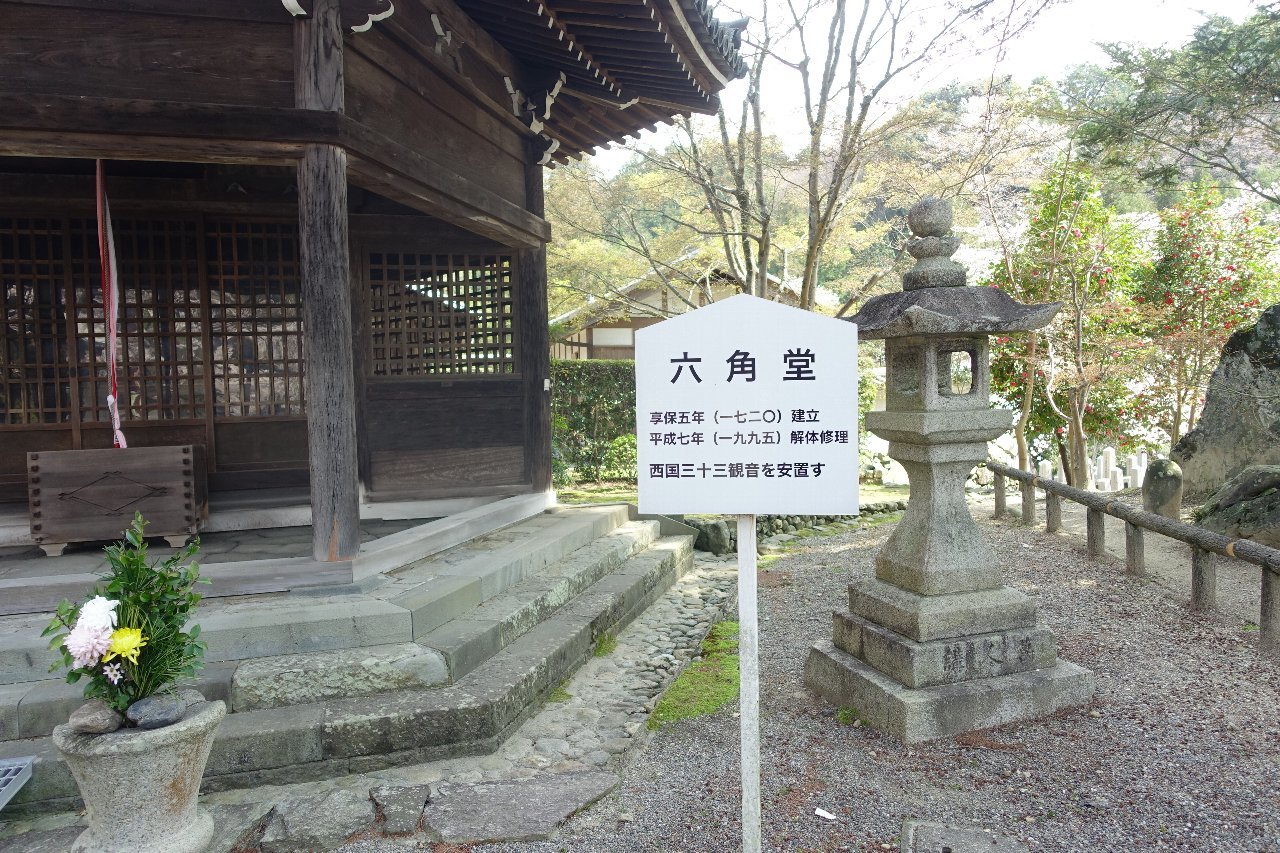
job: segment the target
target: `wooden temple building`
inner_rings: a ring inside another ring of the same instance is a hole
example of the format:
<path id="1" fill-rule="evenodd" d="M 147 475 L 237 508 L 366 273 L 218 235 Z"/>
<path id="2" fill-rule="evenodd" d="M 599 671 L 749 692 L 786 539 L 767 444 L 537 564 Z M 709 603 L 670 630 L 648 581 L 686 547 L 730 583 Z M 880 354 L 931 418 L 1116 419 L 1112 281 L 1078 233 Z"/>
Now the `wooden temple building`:
<path id="1" fill-rule="evenodd" d="M 212 495 L 310 493 L 316 561 L 347 561 L 358 551 L 360 502 L 541 493 L 550 487 L 545 245 L 552 235 L 543 214 L 543 170 L 684 114 L 714 112 L 719 91 L 742 72 L 739 25 L 717 22 L 706 0 L 394 0 L 4 0 L 0 4 L 0 506 L 19 507 L 33 498 L 29 454 L 110 448 L 105 316 L 95 203 L 95 162 L 103 160 L 120 283 L 118 371 L 120 414 L 130 447 L 196 447 L 196 474 Z"/>

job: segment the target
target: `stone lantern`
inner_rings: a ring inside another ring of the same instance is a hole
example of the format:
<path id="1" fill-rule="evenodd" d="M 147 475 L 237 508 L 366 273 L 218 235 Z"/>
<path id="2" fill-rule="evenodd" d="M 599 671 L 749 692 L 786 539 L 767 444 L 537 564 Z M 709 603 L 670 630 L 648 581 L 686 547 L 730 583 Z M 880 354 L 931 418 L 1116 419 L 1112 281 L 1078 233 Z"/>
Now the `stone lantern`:
<path id="1" fill-rule="evenodd" d="M 913 235 L 906 248 L 918 264 L 903 276 L 903 292 L 872 298 L 854 318 L 861 340 L 884 339 L 886 363 L 886 411 L 867 414 L 866 427 L 889 442 L 889 454 L 908 472 L 911 494 L 907 511 L 875 560 L 875 577 L 850 585 L 848 611 L 834 613 L 833 639 L 814 644 L 805 666 L 806 684 L 833 704 L 854 709 L 866 723 L 911 743 L 1040 716 L 1087 701 L 1093 692 L 1093 673 L 1057 658 L 1053 633 L 1037 624 L 1035 601 L 1004 584 L 999 560 L 972 519 L 965 501 L 964 485 L 972 468 L 987 457 L 987 443 L 1011 428 L 1011 412 L 990 407 L 988 335 L 1038 329 L 1051 321 L 1061 304 L 1026 306 L 993 287 L 965 287 L 965 268 L 950 259 L 961 241 L 949 235 L 953 215 L 947 201 L 927 198 L 913 206 L 907 219 Z"/>

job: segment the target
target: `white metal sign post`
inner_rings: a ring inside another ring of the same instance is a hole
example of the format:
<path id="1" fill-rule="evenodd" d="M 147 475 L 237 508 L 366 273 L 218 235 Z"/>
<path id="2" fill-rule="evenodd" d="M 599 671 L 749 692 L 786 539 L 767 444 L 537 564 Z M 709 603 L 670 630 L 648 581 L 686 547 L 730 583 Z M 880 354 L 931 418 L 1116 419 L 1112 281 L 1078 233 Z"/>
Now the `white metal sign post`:
<path id="1" fill-rule="evenodd" d="M 638 486 L 640 512 L 662 514 L 716 513 L 737 515 L 741 712 L 743 852 L 760 852 L 758 621 L 756 587 L 756 514 L 857 514 L 857 335 L 853 324 L 741 294 L 636 332 Z"/>

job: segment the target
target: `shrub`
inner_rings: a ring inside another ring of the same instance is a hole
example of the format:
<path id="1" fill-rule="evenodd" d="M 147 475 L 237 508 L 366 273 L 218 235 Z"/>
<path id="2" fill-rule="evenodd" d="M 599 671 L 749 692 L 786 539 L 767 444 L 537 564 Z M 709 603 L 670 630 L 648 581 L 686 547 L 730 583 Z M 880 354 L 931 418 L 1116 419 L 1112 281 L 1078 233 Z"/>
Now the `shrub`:
<path id="1" fill-rule="evenodd" d="M 634 362 L 628 361 L 586 360 L 566 361 L 556 360 L 552 363 L 553 473 L 557 452 L 566 468 L 573 468 L 573 476 L 566 469 L 562 486 L 572 482 L 572 476 L 585 480 L 596 480 L 605 477 L 608 470 L 630 470 L 629 477 L 634 478 L 635 392 Z M 626 447 L 614 448 L 615 440 L 623 436 L 631 437 L 630 466 L 625 465 Z"/>
<path id="2" fill-rule="evenodd" d="M 634 434 L 617 436 L 610 442 L 601 459 L 600 472 L 601 479 L 634 481 L 637 476 L 637 440 Z"/>

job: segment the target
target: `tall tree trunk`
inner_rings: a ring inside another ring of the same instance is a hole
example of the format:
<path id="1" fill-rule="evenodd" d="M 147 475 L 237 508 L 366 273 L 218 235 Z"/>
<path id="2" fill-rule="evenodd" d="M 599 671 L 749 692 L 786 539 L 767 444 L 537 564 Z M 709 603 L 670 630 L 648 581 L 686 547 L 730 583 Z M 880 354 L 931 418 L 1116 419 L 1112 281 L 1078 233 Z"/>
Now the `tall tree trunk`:
<path id="1" fill-rule="evenodd" d="M 1078 481 L 1075 477 L 1071 467 L 1070 460 L 1067 448 L 1060 435 L 1055 435 L 1054 439 L 1057 447 L 1062 473 L 1064 480 L 1067 485 L 1079 487 Z"/>
<path id="2" fill-rule="evenodd" d="M 1094 485 L 1090 470 L 1090 461 L 1088 456 L 1087 437 L 1083 424 L 1087 394 L 1087 388 L 1073 388 L 1068 391 L 1068 447 L 1071 466 L 1074 475 L 1077 480 L 1077 487 L 1093 491 Z"/>
<path id="3" fill-rule="evenodd" d="M 1029 470 L 1029 448 L 1026 436 L 1027 427 L 1031 416 L 1035 382 L 1035 364 L 1038 347 L 1038 334 L 1034 331 L 1030 331 L 1026 338 L 1025 361 L 1027 375 L 1020 401 L 1019 416 L 1014 428 L 1014 432 L 1018 455 L 1018 467 L 1023 470 Z"/>

